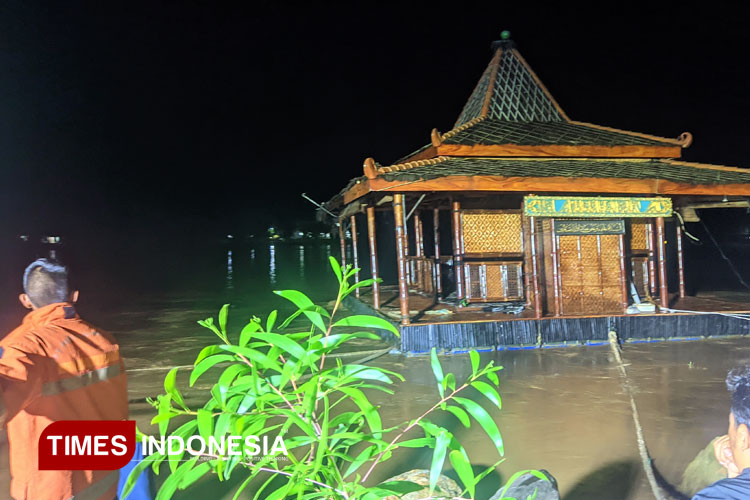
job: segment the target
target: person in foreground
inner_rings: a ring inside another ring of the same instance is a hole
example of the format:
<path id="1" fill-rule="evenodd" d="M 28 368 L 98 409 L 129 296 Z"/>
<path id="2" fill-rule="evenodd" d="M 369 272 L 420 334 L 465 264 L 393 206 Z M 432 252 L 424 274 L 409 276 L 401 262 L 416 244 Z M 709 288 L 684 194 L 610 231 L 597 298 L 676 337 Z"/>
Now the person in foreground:
<path id="1" fill-rule="evenodd" d="M 697 493 L 692 500 L 731 500 L 750 499 L 750 427 L 750 365 L 730 370 L 726 380 L 727 387 L 731 395 L 731 406 L 729 418 L 728 434 L 715 440 L 714 445 L 714 452 L 717 460 L 726 470 L 727 478 L 718 481 Z"/>
<path id="2" fill-rule="evenodd" d="M 64 499 L 109 500 L 115 499 L 119 471 L 39 471 L 38 466 L 38 441 L 43 430 L 52 422 L 63 420 L 122 420 L 128 417 L 126 376 L 118 345 L 112 336 L 97 329 L 80 318 L 73 306 L 79 293 L 68 289 L 68 270 L 58 263 L 40 258 L 26 268 L 23 278 L 24 293 L 19 296 L 22 306 L 32 310 L 24 318 L 22 324 L 0 341 L 0 425 L 7 426 L 10 455 L 11 488 L 10 495 L 15 500 L 60 500 Z"/>

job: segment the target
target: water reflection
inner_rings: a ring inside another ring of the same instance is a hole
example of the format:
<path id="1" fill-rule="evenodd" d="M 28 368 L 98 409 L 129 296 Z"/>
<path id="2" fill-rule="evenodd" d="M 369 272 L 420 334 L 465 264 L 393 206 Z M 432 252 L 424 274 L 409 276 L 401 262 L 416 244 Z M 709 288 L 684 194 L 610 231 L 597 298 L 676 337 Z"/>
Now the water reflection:
<path id="1" fill-rule="evenodd" d="M 250 256 L 250 258 L 253 262 L 255 259 L 255 249 L 251 249 Z"/>
<path id="2" fill-rule="evenodd" d="M 232 251 L 228 249 L 227 258 L 226 285 L 227 289 L 233 289 L 233 270 Z"/>
<path id="3" fill-rule="evenodd" d="M 269 279 L 271 285 L 276 285 L 276 277 L 277 279 L 276 270 L 276 254 L 275 245 L 270 245 L 269 250 L 270 255 L 269 260 Z"/>
<path id="4" fill-rule="evenodd" d="M 326 261 L 330 260 L 331 254 L 331 246 L 332 245 L 329 244 L 325 245 L 326 255 Z"/>
<path id="5" fill-rule="evenodd" d="M 299 248 L 299 274 L 301 278 L 305 278 L 304 277 L 305 264 L 304 266 L 305 259 L 305 251 L 304 246 L 300 245 Z"/>

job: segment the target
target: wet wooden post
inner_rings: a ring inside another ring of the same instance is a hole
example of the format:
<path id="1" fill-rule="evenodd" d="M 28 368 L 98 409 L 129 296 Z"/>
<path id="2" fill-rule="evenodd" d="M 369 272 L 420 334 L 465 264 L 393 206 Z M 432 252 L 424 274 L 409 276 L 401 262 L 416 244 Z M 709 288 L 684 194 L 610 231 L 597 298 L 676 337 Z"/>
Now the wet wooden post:
<path id="1" fill-rule="evenodd" d="M 656 232 L 658 256 L 659 289 L 660 303 L 660 307 L 665 309 L 669 307 L 668 300 L 668 293 L 667 282 L 665 249 L 664 232 L 664 218 L 659 216 L 656 220 Z"/>
<path id="2" fill-rule="evenodd" d="M 656 285 L 656 267 L 655 262 L 656 254 L 655 235 L 652 221 L 646 224 L 647 238 L 647 243 L 649 252 L 648 259 L 648 269 L 649 277 L 648 275 L 650 293 L 652 297 L 655 297 L 657 292 Z"/>
<path id="3" fill-rule="evenodd" d="M 399 292 L 401 319 L 401 325 L 407 325 L 410 323 L 408 298 L 408 287 L 406 269 L 404 213 L 403 194 L 396 194 L 393 196 L 394 218 L 395 222 L 396 242 L 398 272 Z"/>
<path id="4" fill-rule="evenodd" d="M 625 246 L 624 235 L 620 234 L 618 237 L 619 241 L 619 251 L 620 263 L 619 261 L 620 269 L 621 293 L 621 300 L 624 313 L 627 309 L 629 303 L 628 296 L 626 271 L 625 254 Z"/>
<path id="5" fill-rule="evenodd" d="M 415 210 L 413 214 L 414 223 L 415 245 L 415 255 L 419 260 L 424 254 L 423 237 L 419 210 Z M 417 286 L 421 291 L 425 291 L 422 288 L 423 281 L 421 261 L 416 259 L 414 268 L 415 274 L 414 279 Z"/>
<path id="6" fill-rule="evenodd" d="M 353 265 L 355 269 L 359 269 L 358 254 L 358 239 L 356 221 L 356 215 L 351 215 L 350 219 L 350 223 L 352 240 L 352 249 Z M 355 284 L 359 282 L 359 271 L 357 270 L 354 277 Z M 360 290 L 358 287 L 355 291 L 355 295 L 358 299 L 360 296 Z"/>
<path id="7" fill-rule="evenodd" d="M 346 264 L 346 246 L 345 239 L 344 218 L 339 218 L 339 236 L 340 240 L 341 260 L 340 264 L 343 269 Z"/>
<path id="8" fill-rule="evenodd" d="M 409 260 L 410 253 L 409 236 L 407 220 L 406 216 L 407 214 L 407 210 L 406 199 L 405 195 L 402 195 L 403 199 L 402 219 L 403 223 L 403 236 L 404 254 L 406 258 L 406 269 L 407 285 L 412 284 L 414 278 L 412 274 L 411 264 Z"/>
<path id="9" fill-rule="evenodd" d="M 378 265 L 377 256 L 376 235 L 375 212 L 375 208 L 372 206 L 368 206 L 366 210 L 367 217 L 369 248 L 370 254 L 371 276 L 374 281 L 372 287 L 373 305 L 374 309 L 378 310 L 380 305 L 379 284 L 377 281 L 378 277 Z"/>
<path id="10" fill-rule="evenodd" d="M 440 258 L 440 242 L 439 219 L 439 209 L 435 208 L 433 211 L 433 227 L 434 249 L 434 265 L 435 267 L 434 278 L 436 282 L 434 288 L 436 292 L 436 295 L 439 299 L 442 295 L 441 271 Z"/>
<path id="11" fill-rule="evenodd" d="M 461 227 L 460 206 L 460 202 L 454 201 L 452 205 L 453 237 L 453 247 L 454 253 L 453 257 L 454 263 L 454 270 L 456 285 L 456 295 L 459 302 L 464 298 L 463 274 L 462 255 Z"/>
<path id="12" fill-rule="evenodd" d="M 677 253 L 678 263 L 679 285 L 679 297 L 684 298 L 686 294 L 685 289 L 684 267 L 684 263 L 682 239 L 682 229 L 680 224 L 677 220 L 676 227 L 676 235 Z"/>
<path id="13" fill-rule="evenodd" d="M 540 299 L 540 290 L 538 270 L 538 265 L 536 252 L 537 244 L 535 221 L 534 217 L 529 217 L 530 235 L 532 281 L 534 300 L 535 318 L 542 318 L 542 305 Z"/>
<path id="14" fill-rule="evenodd" d="M 525 308 L 531 308 L 533 304 L 533 296 L 531 278 L 531 266 L 530 229 L 528 217 L 523 214 L 523 209 L 522 207 L 521 224 L 521 234 L 523 259 L 523 263 L 524 295 L 526 299 L 525 304 Z"/>
<path id="15" fill-rule="evenodd" d="M 554 316 L 560 316 L 562 311 L 561 303 L 560 276 L 559 270 L 560 262 L 560 258 L 557 237 L 554 227 L 554 220 L 550 221 L 551 241 L 551 255 L 553 271 L 553 288 L 554 310 Z"/>

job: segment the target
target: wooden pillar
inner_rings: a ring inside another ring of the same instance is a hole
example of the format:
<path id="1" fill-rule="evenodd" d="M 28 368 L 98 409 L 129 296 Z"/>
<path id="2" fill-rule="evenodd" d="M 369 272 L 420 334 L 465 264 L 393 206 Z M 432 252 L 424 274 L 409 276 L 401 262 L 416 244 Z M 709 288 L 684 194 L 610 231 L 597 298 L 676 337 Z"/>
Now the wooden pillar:
<path id="1" fill-rule="evenodd" d="M 648 271 L 649 275 L 648 277 L 650 293 L 652 297 L 655 297 L 657 292 L 656 271 L 655 259 L 656 257 L 656 246 L 653 220 L 646 224 L 647 236 L 647 243 L 649 252 L 648 259 Z"/>
<path id="2" fill-rule="evenodd" d="M 343 269 L 346 264 L 346 246 L 345 239 L 344 218 L 339 218 L 339 236 L 340 240 L 341 260 L 340 264 Z"/>
<path id="3" fill-rule="evenodd" d="M 395 194 L 393 198 L 394 216 L 395 224 L 398 271 L 399 293 L 401 318 L 401 325 L 408 325 L 410 322 L 409 313 L 407 276 L 405 246 L 405 238 L 403 194 Z"/>
<path id="4" fill-rule="evenodd" d="M 666 268 L 665 244 L 664 235 L 664 218 L 659 216 L 656 220 L 656 236 L 657 240 L 658 262 L 659 284 L 660 308 L 669 308 Z"/>
<path id="5" fill-rule="evenodd" d="M 368 206 L 366 210 L 367 215 L 368 233 L 369 246 L 370 256 L 371 276 L 374 281 L 372 286 L 373 304 L 374 309 L 379 310 L 380 301 L 378 277 L 378 265 L 377 256 L 376 235 L 375 212 L 375 208 L 372 206 Z"/>
<path id="6" fill-rule="evenodd" d="M 402 217 L 403 223 L 403 236 L 404 254 L 406 258 L 406 269 L 407 285 L 413 284 L 414 280 L 414 276 L 412 275 L 412 271 L 411 264 L 408 258 L 410 254 L 409 234 L 407 220 L 406 216 L 407 214 L 407 210 L 406 199 L 405 195 L 402 195 L 403 199 L 403 207 L 402 211 L 403 215 Z"/>
<path id="7" fill-rule="evenodd" d="M 619 238 L 620 275 L 621 287 L 621 300 L 624 313 L 628 306 L 629 301 L 628 298 L 628 282 L 626 274 L 625 251 L 625 246 L 624 235 L 620 233 Z"/>
<path id="8" fill-rule="evenodd" d="M 557 237 L 554 227 L 554 221 L 550 221 L 551 233 L 551 255 L 553 271 L 553 288 L 554 310 L 554 316 L 560 316 L 562 311 L 561 302 L 561 288 L 559 272 L 560 260 Z"/>
<path id="9" fill-rule="evenodd" d="M 352 239 L 352 249 L 353 265 L 355 269 L 359 269 L 358 254 L 358 239 L 356 221 L 356 215 L 352 215 L 350 218 L 351 233 Z M 354 277 L 355 284 L 359 282 L 359 270 L 357 270 Z M 356 287 L 355 291 L 355 295 L 358 299 L 360 296 L 360 289 Z"/>
<path id="10" fill-rule="evenodd" d="M 455 200 L 452 204 L 452 213 L 453 229 L 454 271 L 456 283 L 456 295 L 459 302 L 465 297 L 464 291 L 463 274 L 463 265 L 461 227 L 460 207 L 460 203 Z"/>
<path id="11" fill-rule="evenodd" d="M 435 208 L 433 211 L 433 227 L 434 249 L 434 261 L 435 270 L 434 277 L 435 281 L 434 288 L 436 292 L 436 295 L 439 299 L 442 295 L 441 271 L 440 256 L 440 242 L 439 219 L 439 209 Z"/>
<path id="12" fill-rule="evenodd" d="M 529 218 L 530 234 L 531 258 L 531 265 L 532 281 L 534 301 L 535 317 L 540 319 L 542 316 L 542 306 L 540 298 L 540 290 L 538 270 L 537 253 L 536 255 L 537 243 L 535 220 L 534 216 Z"/>
<path id="13" fill-rule="evenodd" d="M 678 220 L 676 226 L 676 235 L 677 253 L 678 263 L 679 285 L 679 297 L 684 298 L 686 294 L 685 291 L 684 264 L 683 256 L 682 233 L 682 229 Z"/>
<path id="14" fill-rule="evenodd" d="M 415 240 L 415 257 L 420 258 L 424 256 L 423 235 L 421 225 L 421 220 L 419 210 L 415 210 L 413 214 L 413 220 Z M 420 291 L 425 291 L 422 287 L 424 277 L 422 275 L 423 270 L 421 261 L 417 260 L 414 266 L 414 277 L 413 275 L 414 282 Z"/>

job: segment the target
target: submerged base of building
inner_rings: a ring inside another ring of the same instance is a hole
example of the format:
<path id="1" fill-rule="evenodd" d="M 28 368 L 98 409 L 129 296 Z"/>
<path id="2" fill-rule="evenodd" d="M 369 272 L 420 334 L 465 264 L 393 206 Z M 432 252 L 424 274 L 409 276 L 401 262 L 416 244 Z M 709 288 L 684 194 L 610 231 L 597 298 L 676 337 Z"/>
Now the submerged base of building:
<path id="1" fill-rule="evenodd" d="M 669 340 L 696 340 L 709 337 L 744 336 L 750 334 L 750 312 L 735 313 L 706 311 L 691 313 L 675 313 L 573 317 L 530 318 L 445 322 L 419 322 L 406 326 L 399 326 L 400 338 L 394 339 L 399 351 L 410 354 L 419 354 L 428 352 L 434 347 L 443 352 L 462 352 L 470 349 L 489 350 L 524 349 L 560 347 L 571 345 L 594 345 L 606 343 L 609 331 L 615 331 L 621 340 L 627 342 L 651 342 Z M 346 297 L 345 306 L 358 313 L 382 315 L 368 304 L 352 297 Z"/>

